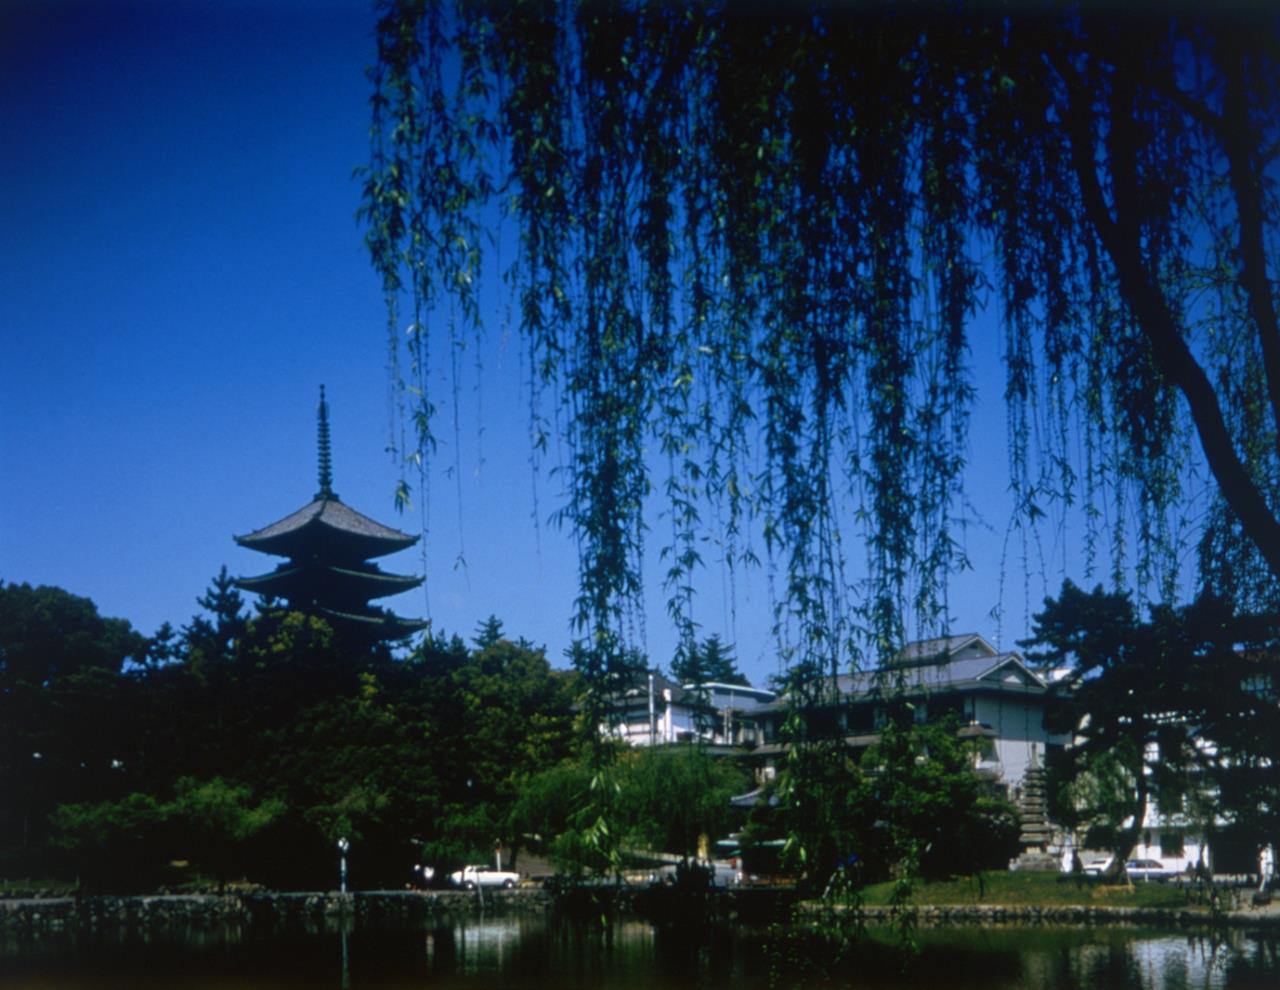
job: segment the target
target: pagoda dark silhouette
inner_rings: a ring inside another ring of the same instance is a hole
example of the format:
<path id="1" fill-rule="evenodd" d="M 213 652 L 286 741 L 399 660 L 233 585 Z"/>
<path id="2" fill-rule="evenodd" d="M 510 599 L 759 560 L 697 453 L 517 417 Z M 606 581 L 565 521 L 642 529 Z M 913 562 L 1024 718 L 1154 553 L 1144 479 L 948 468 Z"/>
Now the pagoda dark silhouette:
<path id="1" fill-rule="evenodd" d="M 426 627 L 426 621 L 403 618 L 369 604 L 373 600 L 403 592 L 419 586 L 424 578 L 383 572 L 371 560 L 408 548 L 420 538 L 386 527 L 344 504 L 332 489 L 332 469 L 327 401 L 321 385 L 318 417 L 319 489 L 311 502 L 275 523 L 247 535 L 234 537 L 237 543 L 252 550 L 288 558 L 268 574 L 237 579 L 234 584 L 244 591 L 284 599 L 293 610 L 323 618 L 341 635 L 365 641 L 398 640 Z"/>

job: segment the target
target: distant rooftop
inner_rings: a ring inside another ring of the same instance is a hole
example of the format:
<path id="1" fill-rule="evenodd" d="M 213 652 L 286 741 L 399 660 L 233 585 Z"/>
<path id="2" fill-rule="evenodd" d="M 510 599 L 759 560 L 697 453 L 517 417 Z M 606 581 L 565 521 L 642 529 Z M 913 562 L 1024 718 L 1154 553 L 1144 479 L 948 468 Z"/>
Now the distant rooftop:
<path id="1" fill-rule="evenodd" d="M 874 669 L 836 676 L 836 687 L 841 697 L 850 698 L 899 694 L 912 695 L 929 694 L 945 690 L 992 690 L 1039 693 L 1047 689 L 1049 682 L 1028 667 L 1022 657 L 1014 652 L 999 652 L 979 634 L 964 634 L 911 642 L 893 658 Z M 760 710 L 782 710 L 789 704 L 784 697 L 762 706 Z"/>
<path id="2" fill-rule="evenodd" d="M 974 632 L 956 635 L 909 642 L 896 657 L 884 663 L 884 667 L 908 666 L 933 663 L 946 659 L 957 659 L 967 656 L 983 656 L 994 657 L 999 653 L 986 639 Z"/>

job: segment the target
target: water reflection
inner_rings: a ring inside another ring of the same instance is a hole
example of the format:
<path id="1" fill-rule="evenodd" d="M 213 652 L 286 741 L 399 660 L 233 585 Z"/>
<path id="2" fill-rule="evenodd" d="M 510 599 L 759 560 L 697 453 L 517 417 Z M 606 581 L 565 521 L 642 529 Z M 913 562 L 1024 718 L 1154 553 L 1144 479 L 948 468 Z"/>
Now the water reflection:
<path id="1" fill-rule="evenodd" d="M 532 915 L 473 919 L 414 928 L 230 926 L 214 930 L 60 934 L 49 937 L 0 936 L 0 986 L 50 990 L 171 987 L 181 990 L 286 990 L 337 987 L 359 990 L 408 990 L 495 987 L 696 990 L 724 987 L 766 990 L 777 987 L 855 986 L 869 990 L 903 986 L 945 987 L 949 990 L 1247 990 L 1280 987 L 1280 943 L 1275 935 L 1236 931 L 1217 936 L 1122 929 L 962 928 L 920 931 L 918 952 L 904 955 L 892 932 L 871 931 L 855 945 L 841 945 L 811 934 L 740 925 L 653 925 L 637 920 L 621 921 L 605 932 L 590 924 Z"/>

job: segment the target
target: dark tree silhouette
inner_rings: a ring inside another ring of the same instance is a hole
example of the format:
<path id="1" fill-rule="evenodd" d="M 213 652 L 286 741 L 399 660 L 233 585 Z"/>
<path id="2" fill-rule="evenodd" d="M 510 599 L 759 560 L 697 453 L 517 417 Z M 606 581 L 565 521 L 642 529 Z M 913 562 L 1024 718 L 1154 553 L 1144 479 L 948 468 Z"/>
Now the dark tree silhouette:
<path id="1" fill-rule="evenodd" d="M 671 669 L 672 677 L 682 684 L 703 684 L 712 682 L 745 685 L 749 682 L 737 667 L 733 648 L 723 643 L 718 635 L 713 634 L 700 643 L 696 643 L 689 649 L 681 652 L 672 660 Z"/>

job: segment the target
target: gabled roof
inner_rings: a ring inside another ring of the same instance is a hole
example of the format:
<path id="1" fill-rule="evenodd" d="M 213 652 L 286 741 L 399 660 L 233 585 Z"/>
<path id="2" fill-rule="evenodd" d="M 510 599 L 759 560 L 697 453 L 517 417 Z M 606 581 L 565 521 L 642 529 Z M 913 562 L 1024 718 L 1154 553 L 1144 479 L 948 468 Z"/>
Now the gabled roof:
<path id="1" fill-rule="evenodd" d="M 351 508 L 336 498 L 319 498 L 278 521 L 247 535 L 233 537 L 238 544 L 257 551 L 283 556 L 297 556 L 308 546 L 322 542 L 343 558 L 361 560 L 384 555 L 412 546 L 420 538 L 385 526 Z"/>
<path id="2" fill-rule="evenodd" d="M 906 645 L 897 656 L 883 665 L 887 667 L 932 663 L 945 659 L 957 659 L 973 656 L 996 657 L 999 652 L 980 634 L 969 633 L 959 635 L 915 641 Z"/>
<path id="3" fill-rule="evenodd" d="M 987 656 L 979 655 L 950 660 L 946 659 L 904 667 L 892 667 L 838 677 L 837 684 L 842 695 L 858 695 L 900 691 L 908 693 L 931 692 L 955 688 L 1006 685 L 1044 689 L 1047 685 L 1042 678 L 1028 668 L 1018 654 L 1012 652 Z"/>
<path id="4" fill-rule="evenodd" d="M 1014 653 L 1007 653 L 995 658 L 1000 661 L 979 677 L 979 681 L 1044 689 L 1048 687 L 1048 680 L 1027 666 L 1021 655 Z"/>
<path id="5" fill-rule="evenodd" d="M 903 695 L 908 697 L 951 691 L 980 691 L 985 690 L 1042 693 L 1049 686 L 1042 677 L 1029 668 L 1019 654 L 1012 652 L 999 653 L 981 636 L 972 634 L 910 643 L 898 657 L 911 657 L 910 661 L 898 659 L 878 669 L 837 676 L 836 688 L 844 700 L 884 696 Z M 784 697 L 751 711 L 756 712 L 785 709 L 788 703 Z"/>

